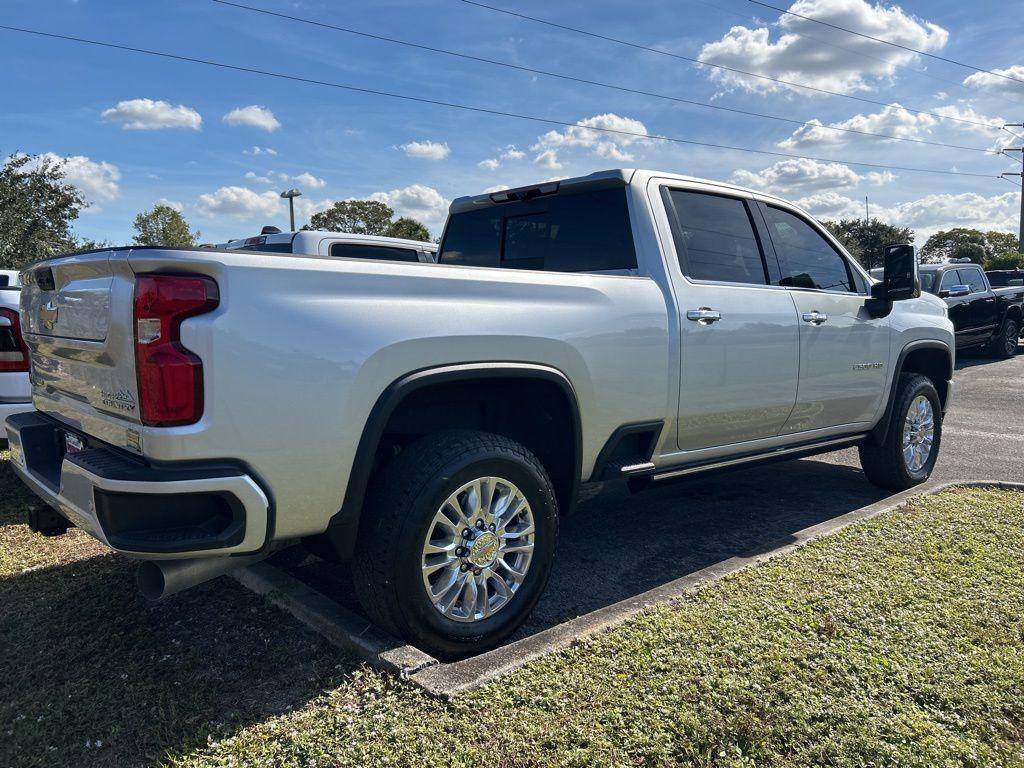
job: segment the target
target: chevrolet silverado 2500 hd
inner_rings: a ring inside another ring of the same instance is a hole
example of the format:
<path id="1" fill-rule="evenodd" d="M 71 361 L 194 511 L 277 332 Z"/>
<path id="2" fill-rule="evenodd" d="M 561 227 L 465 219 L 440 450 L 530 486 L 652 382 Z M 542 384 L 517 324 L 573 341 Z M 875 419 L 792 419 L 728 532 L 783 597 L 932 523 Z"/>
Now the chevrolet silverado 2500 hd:
<path id="1" fill-rule="evenodd" d="M 622 478 L 634 484 L 857 446 L 868 479 L 887 488 L 904 489 L 927 479 L 939 452 L 943 413 L 951 400 L 955 342 L 943 300 L 919 291 L 916 260 L 909 245 L 888 248 L 885 280 L 874 284 L 834 238 L 805 213 L 781 199 L 722 184 L 659 172 L 619 170 L 453 201 L 437 264 L 276 255 L 249 251 L 120 248 L 60 257 L 25 269 L 21 312 L 31 355 L 35 412 L 7 419 L 13 466 L 25 482 L 62 515 L 121 553 L 143 560 L 138 579 L 146 595 L 162 596 L 266 556 L 272 549 L 301 539 L 319 552 L 351 562 L 360 602 L 380 626 L 443 658 L 456 658 L 498 644 L 526 618 L 543 590 L 554 556 L 559 516 L 572 508 L 579 484 Z"/>

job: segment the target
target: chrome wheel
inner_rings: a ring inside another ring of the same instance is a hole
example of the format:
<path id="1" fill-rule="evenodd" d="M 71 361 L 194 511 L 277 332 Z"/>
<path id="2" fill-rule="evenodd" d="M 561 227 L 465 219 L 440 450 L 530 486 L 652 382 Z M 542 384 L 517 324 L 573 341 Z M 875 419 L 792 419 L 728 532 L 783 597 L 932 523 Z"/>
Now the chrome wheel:
<path id="1" fill-rule="evenodd" d="M 919 394 L 912 402 L 905 417 L 902 444 L 902 452 L 907 469 L 912 472 L 919 472 L 926 464 L 931 454 L 934 440 L 934 414 L 931 402 L 928 398 Z"/>
<path id="2" fill-rule="evenodd" d="M 1005 325 L 1004 338 L 1004 343 L 1005 353 L 1009 356 L 1013 356 L 1017 349 L 1019 342 L 1019 329 L 1016 323 L 1008 320 Z"/>
<path id="3" fill-rule="evenodd" d="M 482 477 L 465 484 L 449 496 L 437 511 L 429 526 L 422 550 L 422 578 L 427 594 L 434 607 L 445 617 L 462 622 L 478 621 L 489 617 L 509 603 L 523 583 L 531 563 L 534 547 L 534 517 L 525 495 L 510 481 L 496 477 Z"/>

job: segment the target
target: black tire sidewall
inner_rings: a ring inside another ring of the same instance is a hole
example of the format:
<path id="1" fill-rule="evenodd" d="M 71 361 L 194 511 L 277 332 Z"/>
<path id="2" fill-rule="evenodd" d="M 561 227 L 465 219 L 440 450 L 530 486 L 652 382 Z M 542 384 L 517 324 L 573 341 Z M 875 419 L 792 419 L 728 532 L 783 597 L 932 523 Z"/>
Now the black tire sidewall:
<path id="1" fill-rule="evenodd" d="M 1019 324 L 1015 320 L 1008 318 L 1005 325 L 1002 329 L 1002 334 L 1000 342 L 1003 346 L 1001 351 L 1005 357 L 1012 357 L 1016 352 L 1019 342 L 1018 340 L 1020 328 Z"/>
<path id="2" fill-rule="evenodd" d="M 930 477 L 939 454 L 942 434 L 942 419 L 941 404 L 935 387 L 926 379 L 920 376 L 914 384 L 902 389 L 901 396 L 898 404 L 897 419 L 891 431 L 891 436 L 895 457 L 901 472 L 912 485 L 924 482 Z M 930 403 L 933 411 L 934 431 L 933 443 L 928 459 L 918 472 L 912 472 L 907 466 L 903 455 L 902 442 L 904 423 L 911 404 L 920 394 L 926 396 Z"/>
<path id="3" fill-rule="evenodd" d="M 532 466 L 509 452 L 494 449 L 489 456 L 477 456 L 468 461 L 454 461 L 417 493 L 409 509 L 395 546 L 394 573 L 398 603 L 395 607 L 402 623 L 414 638 L 444 657 L 454 658 L 496 645 L 513 633 L 533 608 L 545 587 L 554 557 L 558 530 L 557 509 L 549 479 Z M 430 601 L 423 584 L 421 568 L 423 542 L 436 512 L 452 492 L 474 479 L 487 476 L 501 477 L 514 483 L 526 496 L 535 518 L 534 552 L 526 578 L 511 600 L 491 617 L 476 622 L 460 622 L 444 617 Z"/>

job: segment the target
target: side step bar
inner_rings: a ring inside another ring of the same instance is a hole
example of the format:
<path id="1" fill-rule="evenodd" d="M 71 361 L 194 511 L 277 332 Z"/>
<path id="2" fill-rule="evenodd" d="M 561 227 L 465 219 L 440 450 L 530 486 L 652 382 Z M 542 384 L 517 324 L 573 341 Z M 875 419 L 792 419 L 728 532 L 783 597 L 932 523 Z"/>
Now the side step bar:
<path id="1" fill-rule="evenodd" d="M 791 446 L 719 460 L 713 460 L 644 473 L 637 472 L 630 477 L 631 489 L 640 490 L 648 483 L 682 478 L 694 475 L 727 470 L 744 465 L 794 459 L 855 446 L 864 441 L 866 433 Z"/>

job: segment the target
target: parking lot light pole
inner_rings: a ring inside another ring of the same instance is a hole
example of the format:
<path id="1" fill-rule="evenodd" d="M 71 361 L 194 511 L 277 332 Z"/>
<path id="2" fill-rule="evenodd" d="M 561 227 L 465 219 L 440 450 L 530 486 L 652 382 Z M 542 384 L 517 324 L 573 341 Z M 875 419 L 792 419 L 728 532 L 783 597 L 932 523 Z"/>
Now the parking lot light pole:
<path id="1" fill-rule="evenodd" d="M 1019 234 L 1018 251 L 1024 253 L 1024 167 L 1021 173 L 1005 173 L 1001 174 L 1003 177 L 1016 176 L 1021 178 L 1021 187 L 1019 229 Z M 1024 147 L 1020 148 L 1004 148 L 1002 153 L 1017 152 L 1022 152 L 1021 161 L 1024 165 Z M 1024 123 L 1019 124 L 1007 124 L 1003 126 L 1004 130 L 1019 138 L 1021 137 L 1007 130 L 1011 128 L 1024 128 Z"/>
<path id="2" fill-rule="evenodd" d="M 290 220 L 290 231 L 295 232 L 294 199 L 302 194 L 298 189 L 293 188 L 293 189 L 288 190 L 281 193 L 279 197 L 287 198 L 289 202 Z"/>

